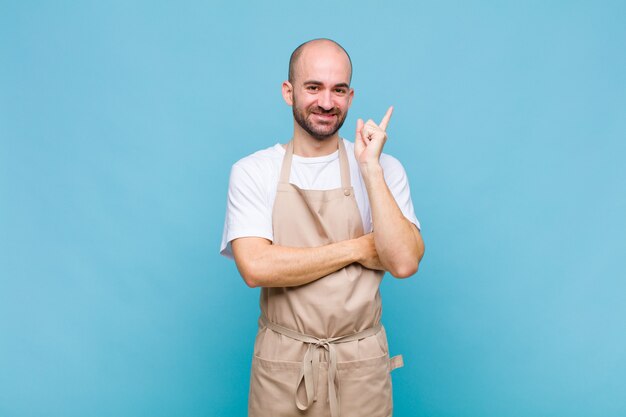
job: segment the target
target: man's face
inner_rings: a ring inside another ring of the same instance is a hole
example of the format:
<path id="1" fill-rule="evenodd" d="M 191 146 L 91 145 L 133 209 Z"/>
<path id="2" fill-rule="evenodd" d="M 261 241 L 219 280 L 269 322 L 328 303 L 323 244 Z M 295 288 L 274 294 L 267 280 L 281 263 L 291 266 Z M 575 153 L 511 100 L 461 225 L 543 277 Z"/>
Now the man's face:
<path id="1" fill-rule="evenodd" d="M 292 109 L 295 121 L 304 131 L 317 140 L 324 140 L 335 135 L 345 121 L 353 95 L 353 91 L 349 85 L 351 68 L 347 56 L 332 46 L 324 45 L 315 45 L 304 51 L 299 60 L 293 85 L 293 98 Z"/>

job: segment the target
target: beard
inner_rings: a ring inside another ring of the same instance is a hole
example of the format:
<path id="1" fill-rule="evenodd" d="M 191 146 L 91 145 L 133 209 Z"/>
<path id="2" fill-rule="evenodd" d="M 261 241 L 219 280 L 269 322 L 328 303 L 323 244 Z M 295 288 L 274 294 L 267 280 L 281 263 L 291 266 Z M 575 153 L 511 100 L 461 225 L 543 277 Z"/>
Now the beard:
<path id="1" fill-rule="evenodd" d="M 347 112 L 343 113 L 337 108 L 326 110 L 318 106 L 311 107 L 306 109 L 300 109 L 294 100 L 292 110 L 294 118 L 300 127 L 316 140 L 321 141 L 333 136 L 342 126 L 347 116 Z M 333 124 L 317 124 L 311 121 L 309 117 L 313 114 L 329 114 L 337 116 Z"/>

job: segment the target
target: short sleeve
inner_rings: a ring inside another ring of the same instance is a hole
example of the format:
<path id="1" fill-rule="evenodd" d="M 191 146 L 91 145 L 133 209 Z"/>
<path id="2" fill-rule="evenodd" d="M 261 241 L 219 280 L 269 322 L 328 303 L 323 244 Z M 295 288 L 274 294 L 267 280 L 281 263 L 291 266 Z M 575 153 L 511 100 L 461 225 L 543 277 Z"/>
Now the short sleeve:
<path id="1" fill-rule="evenodd" d="M 243 164 L 239 161 L 231 168 L 226 213 L 220 253 L 229 258 L 233 258 L 230 242 L 235 239 L 243 237 L 261 237 L 269 240 L 273 239 L 271 215 L 271 208 L 268 200 L 267 183 L 262 172 L 256 172 L 258 167 L 252 164 Z"/>

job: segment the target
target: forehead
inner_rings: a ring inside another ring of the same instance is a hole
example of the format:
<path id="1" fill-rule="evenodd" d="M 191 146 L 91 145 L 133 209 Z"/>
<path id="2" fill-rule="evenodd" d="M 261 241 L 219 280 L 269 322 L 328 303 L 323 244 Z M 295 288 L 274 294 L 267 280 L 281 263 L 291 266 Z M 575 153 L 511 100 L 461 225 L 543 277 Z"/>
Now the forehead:
<path id="1" fill-rule="evenodd" d="M 330 84 L 350 83 L 351 67 L 349 59 L 343 50 L 331 43 L 327 42 L 321 42 L 308 45 L 304 48 L 295 66 L 295 74 L 296 82 L 304 82 L 312 80 Z"/>

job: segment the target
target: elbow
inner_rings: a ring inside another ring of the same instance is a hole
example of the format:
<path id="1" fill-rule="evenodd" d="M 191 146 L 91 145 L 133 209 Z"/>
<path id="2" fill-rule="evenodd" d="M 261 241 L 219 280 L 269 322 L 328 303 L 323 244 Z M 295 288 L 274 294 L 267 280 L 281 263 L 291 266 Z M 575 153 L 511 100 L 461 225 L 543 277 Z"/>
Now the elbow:
<path id="1" fill-rule="evenodd" d="M 253 265 L 247 264 L 245 265 L 238 265 L 239 272 L 244 281 L 247 286 L 251 288 L 255 288 L 263 286 L 263 277 L 258 272 L 258 268 L 255 268 Z"/>
<path id="2" fill-rule="evenodd" d="M 389 269 L 390 274 L 396 278 L 401 278 L 399 279 L 407 278 L 417 273 L 419 267 L 419 263 L 417 259 L 412 260 L 404 262 Z"/>
<path id="3" fill-rule="evenodd" d="M 269 242 L 262 239 L 249 239 L 243 238 L 233 240 L 232 246 L 235 263 L 240 275 L 248 287 L 255 288 L 265 286 L 271 281 L 271 265 L 267 260 L 266 251 L 269 246 Z"/>
<path id="4" fill-rule="evenodd" d="M 411 246 L 406 251 L 400 250 L 396 250 L 393 254 L 389 254 L 390 256 L 394 256 L 394 260 L 387 270 L 390 274 L 396 278 L 407 278 L 417 273 L 419 268 L 419 264 L 424 254 L 425 247 L 419 231 L 415 228 L 416 240 L 416 246 Z"/>
<path id="5" fill-rule="evenodd" d="M 394 269 L 389 271 L 395 278 L 407 278 L 417 273 L 419 268 L 419 264 L 424 254 L 424 246 L 421 238 L 417 248 L 417 253 L 413 254 L 402 262 L 397 265 Z"/>
<path id="6" fill-rule="evenodd" d="M 246 285 L 250 288 L 256 288 L 260 286 L 259 282 L 258 281 L 255 277 L 248 275 L 243 275 L 242 273 L 242 277 Z"/>
<path id="7" fill-rule="evenodd" d="M 241 275 L 244 280 L 247 286 L 251 288 L 255 288 L 265 286 L 267 286 L 267 279 L 263 275 L 258 273 L 257 271 L 253 272 L 248 270 L 245 274 L 243 272 Z"/>

